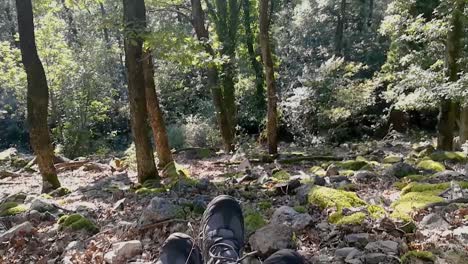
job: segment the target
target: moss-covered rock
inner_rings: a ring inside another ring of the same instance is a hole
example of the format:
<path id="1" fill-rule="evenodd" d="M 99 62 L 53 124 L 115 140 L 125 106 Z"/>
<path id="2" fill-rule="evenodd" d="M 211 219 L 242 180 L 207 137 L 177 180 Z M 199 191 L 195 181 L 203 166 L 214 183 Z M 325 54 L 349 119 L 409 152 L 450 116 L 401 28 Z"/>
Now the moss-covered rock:
<path id="1" fill-rule="evenodd" d="M 65 229 L 68 228 L 75 231 L 81 230 L 85 230 L 91 233 L 95 233 L 99 232 L 99 228 L 90 220 L 83 216 L 79 214 L 73 214 L 69 215 L 65 215 L 59 218 L 58 222 L 60 226 L 61 229 Z"/>
<path id="2" fill-rule="evenodd" d="M 367 205 L 367 210 L 372 219 L 378 219 L 384 217 L 386 212 L 385 213 L 385 209 L 380 206 L 376 205 L 369 205 L 368 207 Z"/>
<path id="3" fill-rule="evenodd" d="M 366 218 L 366 214 L 362 212 L 358 212 L 350 215 L 345 216 L 340 212 L 335 212 L 329 216 L 329 222 L 338 225 L 358 225 L 362 223 Z"/>
<path id="4" fill-rule="evenodd" d="M 28 210 L 28 207 L 23 204 L 15 202 L 4 202 L 4 203 L 0 205 L 0 216 L 10 216 L 22 213 Z"/>
<path id="5" fill-rule="evenodd" d="M 297 205 L 299 206 L 294 206 L 293 209 L 297 212 L 302 214 L 307 212 L 307 208 L 304 206 Z"/>
<path id="6" fill-rule="evenodd" d="M 402 190 L 401 195 L 412 192 L 417 192 L 436 191 L 442 191 L 450 187 L 450 183 L 442 183 L 436 184 L 422 183 L 412 182 L 405 186 Z"/>
<path id="7" fill-rule="evenodd" d="M 395 209 L 391 216 L 394 218 L 399 219 L 406 221 L 412 221 L 410 214 L 413 211 L 424 207 L 430 204 L 444 201 L 444 199 L 438 196 L 441 191 L 439 190 L 432 190 L 434 191 L 414 192 L 410 192 L 405 194 L 400 197 L 400 199 L 392 203 L 391 207 Z"/>
<path id="8" fill-rule="evenodd" d="M 366 205 L 366 203 L 358 197 L 355 193 L 319 186 L 315 186 L 310 190 L 308 198 L 309 203 L 317 205 L 322 209 L 333 207 L 336 207 L 337 209 L 357 207 Z"/>
<path id="9" fill-rule="evenodd" d="M 465 153 L 461 152 L 442 151 L 438 151 L 429 155 L 430 158 L 435 161 L 446 161 L 463 162 L 467 160 L 467 157 Z"/>
<path id="10" fill-rule="evenodd" d="M 401 257 L 401 263 L 404 264 L 409 264 L 413 263 L 413 261 L 417 260 L 421 260 L 430 262 L 434 263 L 435 259 L 436 259 L 432 252 L 424 251 L 409 251 Z"/>
<path id="11" fill-rule="evenodd" d="M 246 232 L 248 234 L 250 234 L 254 232 L 267 224 L 267 222 L 261 214 L 252 210 L 247 210 L 245 214 L 244 220 L 245 224 Z"/>
<path id="12" fill-rule="evenodd" d="M 355 173 L 355 171 L 351 170 L 340 170 L 339 173 L 339 175 L 346 176 L 346 177 L 350 177 L 354 175 Z"/>
<path id="13" fill-rule="evenodd" d="M 392 164 L 400 162 L 403 160 L 401 156 L 395 155 L 389 155 L 384 158 L 382 162 L 388 164 Z"/>
<path id="14" fill-rule="evenodd" d="M 173 161 L 173 162 L 168 163 L 163 169 L 162 173 L 163 177 L 169 178 L 186 177 L 190 177 L 190 172 L 188 169 Z"/>
<path id="15" fill-rule="evenodd" d="M 444 165 L 442 163 L 428 159 L 420 161 L 417 165 L 417 168 L 424 170 L 431 171 L 441 172 L 445 170 L 446 169 Z"/>
<path id="16" fill-rule="evenodd" d="M 326 176 L 326 170 L 319 166 L 314 166 L 309 169 L 309 172 L 315 175 L 323 177 Z"/>
<path id="17" fill-rule="evenodd" d="M 280 169 L 272 172 L 272 177 L 277 180 L 280 181 L 288 181 L 290 179 L 291 175 L 286 171 L 282 169 Z"/>
<path id="18" fill-rule="evenodd" d="M 359 170 L 363 167 L 368 164 L 368 163 L 369 162 L 360 160 L 361 161 L 355 160 L 346 160 L 348 161 L 344 161 L 337 163 L 337 166 L 343 169 L 347 170 L 351 170 L 355 171 Z"/>

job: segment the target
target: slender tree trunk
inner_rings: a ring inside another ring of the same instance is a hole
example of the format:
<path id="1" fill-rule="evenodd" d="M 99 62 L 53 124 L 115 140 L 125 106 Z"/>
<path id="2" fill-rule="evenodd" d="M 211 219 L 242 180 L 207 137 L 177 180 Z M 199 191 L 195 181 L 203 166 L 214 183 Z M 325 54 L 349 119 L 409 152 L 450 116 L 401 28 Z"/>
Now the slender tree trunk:
<path id="1" fill-rule="evenodd" d="M 125 50 L 125 58 L 128 75 L 128 84 L 132 132 L 135 145 L 136 153 L 138 177 L 139 182 L 142 183 L 150 179 L 154 179 L 159 180 L 159 176 L 156 168 L 151 144 L 148 133 L 146 98 L 145 95 L 145 81 L 143 67 L 143 57 L 142 46 L 143 42 L 142 35 L 146 28 L 146 13 L 144 0 L 123 0 L 125 30 L 127 34 L 124 42 Z"/>
<path id="2" fill-rule="evenodd" d="M 367 25 L 369 29 L 372 25 L 373 20 L 374 6 L 374 0 L 369 0 L 369 8 L 367 24 Z"/>
<path id="3" fill-rule="evenodd" d="M 262 52 L 262 56 L 265 72 L 267 87 L 268 101 L 267 128 L 268 146 L 270 154 L 277 154 L 278 143 L 277 132 L 277 98 L 272 55 L 270 44 L 269 35 L 269 0 L 260 0 L 259 15 L 260 37 L 260 43 Z"/>
<path id="4" fill-rule="evenodd" d="M 64 10 L 69 30 L 68 38 L 68 45 L 71 47 L 75 44 L 81 45 L 80 44 L 78 41 L 78 31 L 76 27 L 73 19 L 73 15 L 71 10 L 67 6 L 65 2 L 65 0 L 61 0 L 62 6 Z"/>
<path id="5" fill-rule="evenodd" d="M 265 108 L 264 78 L 263 73 L 261 65 L 257 59 L 257 55 L 254 49 L 254 35 L 252 31 L 252 18 L 250 12 L 250 0 L 243 0 L 243 11 L 244 17 L 243 17 L 245 32 L 246 44 L 249 56 L 250 63 L 255 74 L 255 81 L 257 102 L 257 106 L 260 110 Z"/>
<path id="6" fill-rule="evenodd" d="M 237 108 L 235 102 L 235 83 L 234 81 L 235 71 L 233 62 L 229 62 L 224 64 L 222 68 L 223 70 L 223 75 L 222 79 L 223 87 L 224 102 L 228 119 L 229 124 L 229 128 L 231 131 L 231 135 L 235 135 L 236 131 L 235 131 L 237 115 Z"/>
<path id="7" fill-rule="evenodd" d="M 26 71 L 28 83 L 27 92 L 27 106 L 30 141 L 33 149 L 37 157 L 37 162 L 43 181 L 43 185 L 42 192 L 48 192 L 61 186 L 53 163 L 54 155 L 47 124 L 48 106 L 48 86 L 44 69 L 38 55 L 35 40 L 33 18 L 33 14 L 31 0 L 16 0 L 16 5 L 18 16 L 18 24 L 20 39 L 20 44 L 23 63 Z"/>
<path id="8" fill-rule="evenodd" d="M 465 0 L 457 0 L 455 5 L 450 24 L 451 24 L 451 28 L 449 31 L 447 39 L 447 61 L 446 59 L 447 69 L 446 74 L 450 82 L 456 82 L 459 78 L 459 73 L 460 67 L 458 63 L 461 53 L 463 47 L 462 43 L 463 35 L 463 13 L 465 5 Z M 444 98 L 440 105 L 440 110 L 438 122 L 438 149 L 445 150 L 453 150 L 453 145 L 454 131 L 456 123 L 456 116 L 457 110 L 456 103 Z M 464 129 L 464 125 L 461 125 L 460 137 L 460 144 L 464 143 L 463 139 L 467 133 Z M 460 123 L 461 124 L 467 123 L 463 119 Z"/>
<path id="9" fill-rule="evenodd" d="M 146 51 L 144 55 L 143 68 L 145 80 L 145 86 L 147 107 L 149 115 L 150 123 L 153 133 L 154 140 L 159 161 L 159 167 L 165 168 L 165 166 L 173 161 L 173 159 L 169 144 L 165 123 L 162 112 L 160 108 L 159 101 L 157 96 L 155 84 L 154 79 L 154 67 L 150 51 Z"/>
<path id="10" fill-rule="evenodd" d="M 16 46 L 14 47 L 20 48 L 20 44 L 16 39 L 15 37 L 16 33 L 15 22 L 13 21 L 13 17 L 11 12 L 10 1 L 11 0 L 6 0 L 6 4 L 5 9 L 4 9 L 7 21 L 8 24 L 9 22 L 9 27 L 11 38 L 11 43 L 12 43 Z"/>
<path id="11" fill-rule="evenodd" d="M 229 120 L 224 102 L 223 93 L 220 87 L 218 70 L 215 65 L 211 64 L 207 66 L 207 84 L 212 94 L 213 101 L 216 111 L 217 119 L 223 141 L 224 149 L 227 152 L 234 150 L 233 137 L 229 124 Z M 209 34 L 205 24 L 205 16 L 200 0 L 191 0 L 192 14 L 192 23 L 198 40 L 202 42 L 207 53 L 214 57 L 215 53 L 211 46 L 208 42 L 209 38 Z"/>
<path id="12" fill-rule="evenodd" d="M 460 111 L 460 130 L 459 139 L 460 145 L 463 145 L 468 139 L 468 107 L 466 106 L 464 107 L 462 107 Z"/>
<path id="13" fill-rule="evenodd" d="M 106 44 L 106 45 L 109 49 L 111 46 L 111 44 L 109 36 L 109 31 L 107 27 L 105 26 L 104 25 L 103 30 L 104 37 Z M 102 2 L 99 2 L 100 10 L 103 21 L 106 17 L 106 11 Z"/>
<path id="14" fill-rule="evenodd" d="M 340 7 L 337 24 L 335 36 L 335 54 L 338 56 L 344 57 L 345 56 L 344 51 L 344 31 L 346 20 L 346 6 L 347 8 L 346 0 L 341 0 Z"/>

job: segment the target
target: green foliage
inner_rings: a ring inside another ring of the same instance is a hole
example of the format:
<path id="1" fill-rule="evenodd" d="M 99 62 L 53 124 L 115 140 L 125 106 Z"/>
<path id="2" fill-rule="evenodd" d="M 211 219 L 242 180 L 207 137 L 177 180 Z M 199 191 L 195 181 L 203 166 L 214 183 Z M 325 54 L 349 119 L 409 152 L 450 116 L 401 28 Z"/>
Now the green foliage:
<path id="1" fill-rule="evenodd" d="M 275 179 L 279 181 L 287 181 L 289 180 L 291 176 L 287 171 L 281 169 L 272 172 L 272 177 Z"/>
<path id="2" fill-rule="evenodd" d="M 254 232 L 258 229 L 266 225 L 267 223 L 263 216 L 259 213 L 252 210 L 247 210 L 244 217 L 244 220 L 247 234 L 250 234 Z"/>

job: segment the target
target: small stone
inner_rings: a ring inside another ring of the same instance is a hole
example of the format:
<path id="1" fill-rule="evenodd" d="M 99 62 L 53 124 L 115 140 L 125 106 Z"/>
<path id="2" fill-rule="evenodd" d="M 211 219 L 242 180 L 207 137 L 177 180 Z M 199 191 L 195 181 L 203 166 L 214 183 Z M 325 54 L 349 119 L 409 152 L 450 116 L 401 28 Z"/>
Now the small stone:
<path id="1" fill-rule="evenodd" d="M 363 247 L 367 245 L 369 241 L 369 234 L 367 233 L 356 233 L 354 234 L 350 234 L 345 236 L 345 240 L 348 244 L 349 245 L 354 245 L 358 246 Z"/>
<path id="2" fill-rule="evenodd" d="M 334 164 L 330 164 L 332 165 L 329 165 L 326 171 L 326 176 L 335 176 L 339 175 L 339 172 L 338 167 Z"/>
<path id="3" fill-rule="evenodd" d="M 296 194 L 296 198 L 301 205 L 307 204 L 308 202 L 308 196 L 310 191 L 313 186 L 314 185 L 309 183 L 301 186 L 295 190 Z"/>
<path id="4" fill-rule="evenodd" d="M 42 215 L 39 211 L 35 210 L 31 210 L 28 214 L 27 219 L 28 217 L 28 220 L 32 222 L 36 222 L 36 223 L 41 221 L 42 217 Z"/>
<path id="5" fill-rule="evenodd" d="M 409 175 L 416 174 L 418 173 L 418 170 L 414 167 L 413 166 L 403 162 L 400 162 L 393 164 L 391 167 L 385 170 L 384 175 L 394 176 L 398 178 L 402 178 Z"/>
<path id="6" fill-rule="evenodd" d="M 387 263 L 388 259 L 387 255 L 380 253 L 372 253 L 364 256 L 365 263 L 368 264 L 376 264 Z"/>
<path id="7" fill-rule="evenodd" d="M 27 221 L 19 225 L 13 227 L 4 233 L 2 234 L 0 234 L 0 242 L 5 242 L 9 240 L 13 237 L 23 233 L 31 233 L 34 229 L 34 228 L 31 223 Z"/>
<path id="8" fill-rule="evenodd" d="M 448 229 L 450 225 L 438 214 L 436 213 L 432 213 L 425 216 L 420 223 L 420 225 L 429 229 L 437 229 L 444 230 Z"/>
<path id="9" fill-rule="evenodd" d="M 398 252 L 398 243 L 393 241 L 388 240 L 382 241 L 384 240 L 378 240 L 380 241 L 371 242 L 367 244 L 365 248 L 367 252 L 380 252 L 390 254 L 397 254 Z"/>
<path id="10" fill-rule="evenodd" d="M 31 210 L 35 210 L 39 212 L 55 212 L 57 211 L 57 207 L 51 202 L 49 200 L 42 198 L 38 197 L 33 200 L 30 208 Z"/>
<path id="11" fill-rule="evenodd" d="M 285 225 L 270 224 L 259 229 L 250 237 L 249 242 L 253 250 L 257 250 L 260 254 L 265 256 L 273 253 L 281 249 L 291 249 L 295 247 L 295 244 L 293 240 L 293 229 Z"/>
<path id="12" fill-rule="evenodd" d="M 313 177 L 314 183 L 316 185 L 321 186 L 325 186 L 326 184 L 326 179 L 325 181 L 324 177 L 316 176 Z"/>
<path id="13" fill-rule="evenodd" d="M 339 257 L 346 258 L 352 251 L 356 249 L 357 248 L 351 247 L 346 247 L 338 249 L 335 251 L 335 255 Z"/>
<path id="14" fill-rule="evenodd" d="M 126 198 L 123 198 L 119 200 L 115 203 L 114 202 L 113 209 L 114 211 L 118 210 L 122 210 L 124 209 L 124 205 Z"/>
<path id="15" fill-rule="evenodd" d="M 302 230 L 310 224 L 313 220 L 309 214 L 305 213 L 301 214 L 296 211 L 291 207 L 287 206 L 282 206 L 274 211 L 272 218 L 271 223 L 281 225 L 279 224 L 284 224 L 291 227 L 296 231 Z"/>
<path id="16" fill-rule="evenodd" d="M 353 176 L 353 180 L 357 183 L 365 183 L 369 182 L 374 181 L 377 179 L 378 179 L 378 175 L 374 172 L 368 171 L 359 171 Z"/>
<path id="17" fill-rule="evenodd" d="M 453 235 L 463 242 L 463 243 L 468 244 L 468 226 L 464 225 L 466 226 L 459 227 L 454 230 L 453 231 Z"/>
<path id="18" fill-rule="evenodd" d="M 142 243 L 140 241 L 136 240 L 131 240 L 133 241 L 128 241 L 115 243 L 112 245 L 112 249 L 104 255 L 104 259 L 106 262 L 111 264 L 116 263 L 122 263 L 126 260 L 142 253 L 143 249 Z"/>
<path id="19" fill-rule="evenodd" d="M 140 225 L 144 225 L 167 220 L 172 219 L 177 217 L 181 210 L 181 208 L 172 202 L 167 199 L 158 197 L 154 197 L 146 208 L 143 212 L 139 219 L 138 224 Z"/>

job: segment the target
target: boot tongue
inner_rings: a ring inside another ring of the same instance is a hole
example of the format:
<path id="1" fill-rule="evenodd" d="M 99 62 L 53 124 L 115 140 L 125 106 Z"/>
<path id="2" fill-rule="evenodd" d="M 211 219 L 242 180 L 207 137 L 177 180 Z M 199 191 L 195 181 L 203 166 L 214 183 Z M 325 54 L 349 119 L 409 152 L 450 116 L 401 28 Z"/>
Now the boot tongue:
<path id="1" fill-rule="evenodd" d="M 236 263 L 239 258 L 239 247 L 235 241 L 234 234 L 231 230 L 225 229 L 218 229 L 210 234 L 212 238 L 213 244 L 209 252 L 215 257 L 215 264 L 222 263 Z"/>

